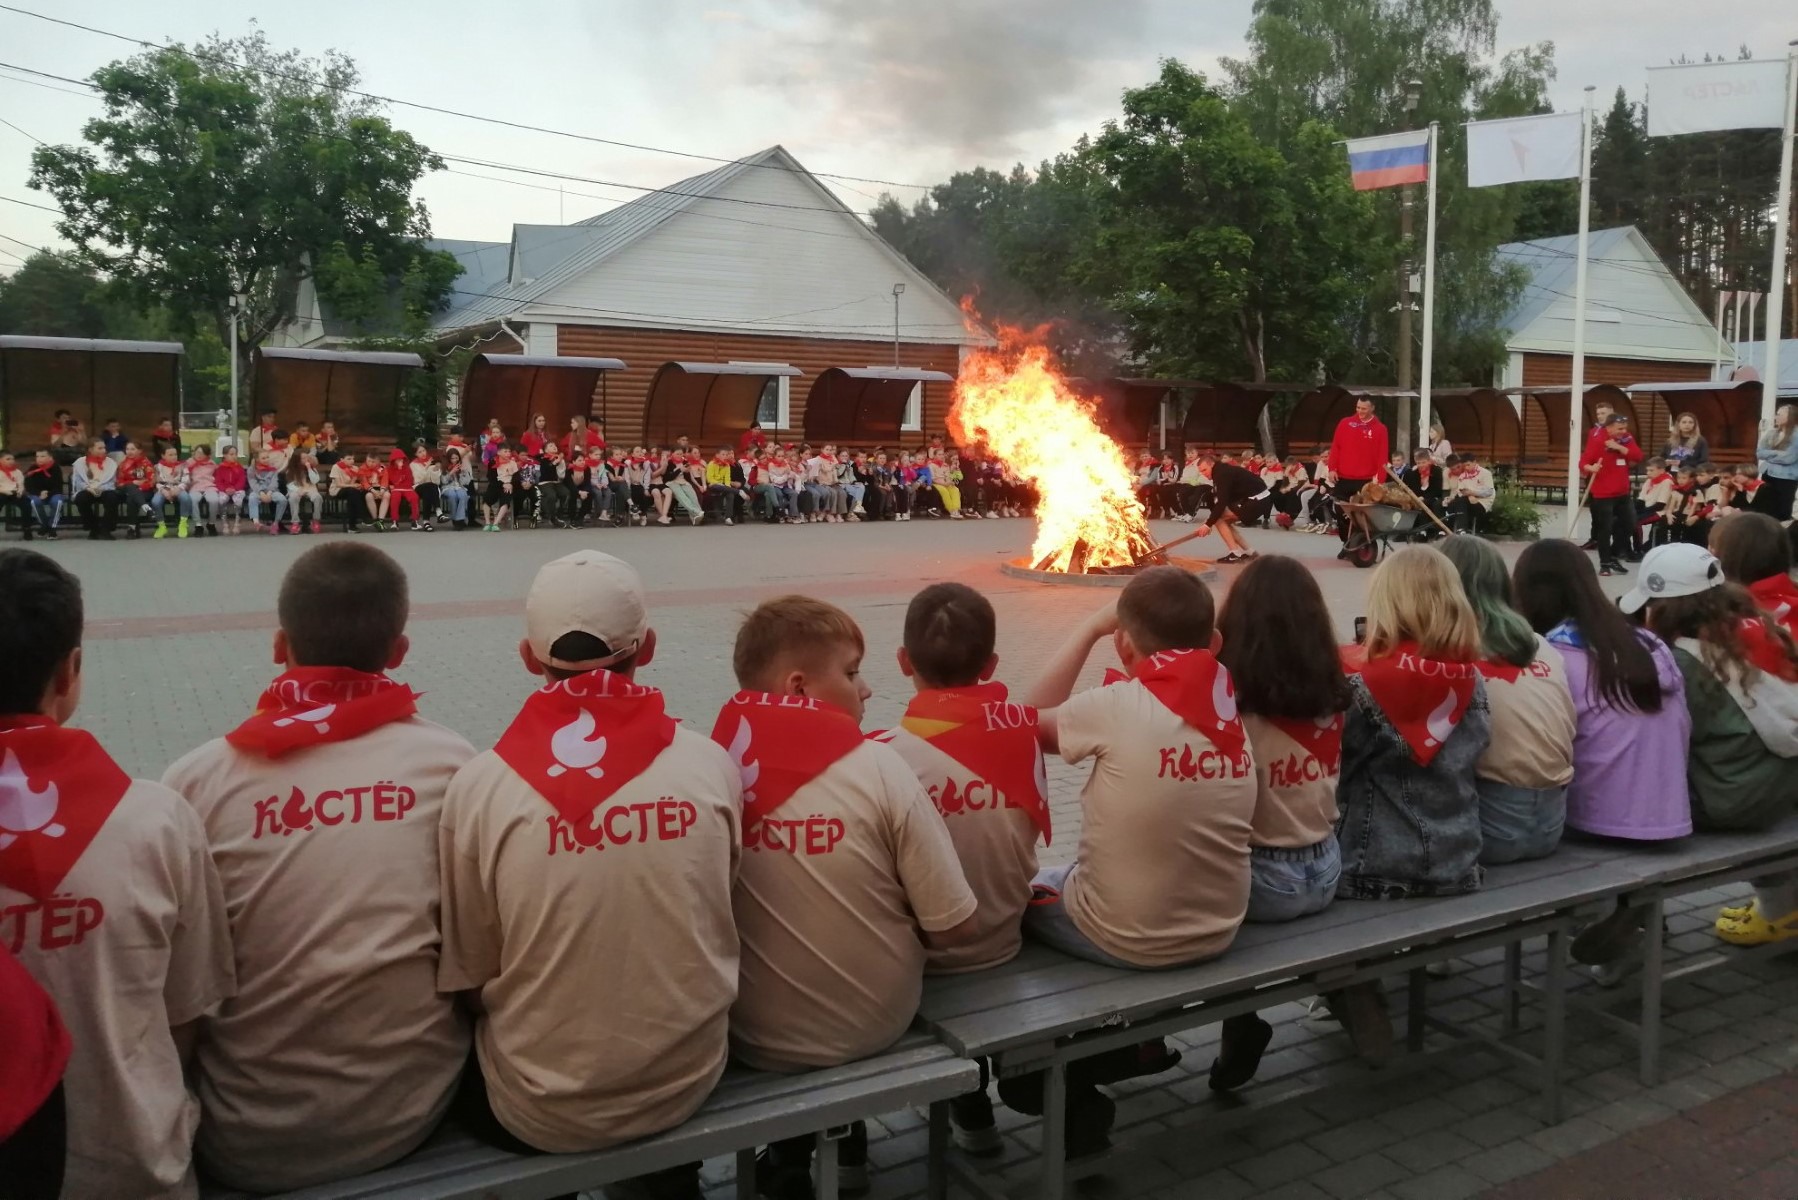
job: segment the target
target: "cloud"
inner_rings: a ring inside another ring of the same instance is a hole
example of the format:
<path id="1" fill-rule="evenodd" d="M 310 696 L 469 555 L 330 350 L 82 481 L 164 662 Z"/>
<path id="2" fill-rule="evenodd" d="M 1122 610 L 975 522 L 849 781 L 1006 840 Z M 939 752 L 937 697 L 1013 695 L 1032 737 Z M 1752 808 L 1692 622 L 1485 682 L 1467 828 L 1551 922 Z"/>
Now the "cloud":
<path id="1" fill-rule="evenodd" d="M 817 0 L 783 0 L 764 9 L 750 31 L 717 47 L 720 65 L 736 83 L 779 92 L 796 110 L 812 115 L 822 136 L 900 147 L 920 144 L 982 161 L 1015 157 L 1035 134 L 1069 118 L 1114 105 L 1119 79 L 1140 75 L 1151 0 L 1117 0 L 1101 5 L 1081 0 Z"/>

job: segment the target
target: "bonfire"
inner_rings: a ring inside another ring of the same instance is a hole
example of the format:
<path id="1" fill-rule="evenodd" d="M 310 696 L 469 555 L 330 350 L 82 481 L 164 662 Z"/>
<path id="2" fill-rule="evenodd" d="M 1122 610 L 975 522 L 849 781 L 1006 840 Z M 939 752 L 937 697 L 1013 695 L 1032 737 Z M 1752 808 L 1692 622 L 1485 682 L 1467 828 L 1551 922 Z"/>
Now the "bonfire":
<path id="1" fill-rule="evenodd" d="M 998 325 L 998 346 L 971 352 L 960 368 L 948 421 L 951 433 L 961 445 L 979 444 L 1037 488 L 1037 532 L 1029 560 L 1036 570 L 1079 574 L 1098 569 L 1130 567 L 1154 548 L 1123 450 L 1099 427 L 1092 403 L 1075 395 L 1054 363 L 1039 332 Z"/>

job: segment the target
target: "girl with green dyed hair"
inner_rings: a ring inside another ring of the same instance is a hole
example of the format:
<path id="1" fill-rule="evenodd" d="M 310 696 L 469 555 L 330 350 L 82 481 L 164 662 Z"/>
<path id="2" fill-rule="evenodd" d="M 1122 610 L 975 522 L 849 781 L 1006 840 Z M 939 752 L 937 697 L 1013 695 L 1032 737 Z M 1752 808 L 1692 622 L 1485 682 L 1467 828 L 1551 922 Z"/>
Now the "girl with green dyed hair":
<path id="1" fill-rule="evenodd" d="M 1572 778 L 1575 711 L 1560 653 L 1534 632 L 1527 620 L 1513 608 L 1510 575 L 1495 546 L 1471 535 L 1457 535 L 1444 541 L 1439 548 L 1454 566 L 1479 623 L 1482 648 L 1480 669 L 1485 679 L 1491 722 L 1491 742 L 1475 769 L 1480 805 L 1483 863 L 1494 864 L 1544 857 L 1558 846 L 1565 820 L 1567 786 Z"/>

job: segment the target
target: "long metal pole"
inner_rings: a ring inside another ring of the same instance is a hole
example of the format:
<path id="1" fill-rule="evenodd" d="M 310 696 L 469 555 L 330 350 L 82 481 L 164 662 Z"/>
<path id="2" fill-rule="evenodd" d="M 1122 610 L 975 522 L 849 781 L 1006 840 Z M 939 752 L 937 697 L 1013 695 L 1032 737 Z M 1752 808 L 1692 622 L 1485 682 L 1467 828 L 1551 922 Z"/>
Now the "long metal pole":
<path id="1" fill-rule="evenodd" d="M 1567 511 L 1567 536 L 1571 540 L 1580 509 L 1575 500 L 1580 493 L 1580 456 L 1582 451 L 1586 307 L 1590 210 L 1592 129 L 1594 87 L 1587 86 L 1582 109 L 1580 190 L 1570 393 L 1569 397 L 1568 470 L 1566 495 Z"/>
<path id="2" fill-rule="evenodd" d="M 1424 274 L 1422 312 L 1422 356 L 1416 446 L 1428 446 L 1428 430 L 1431 419 L 1431 394 L 1433 363 L 1435 277 L 1439 124 L 1433 121 L 1429 124 L 1427 200 Z"/>
<path id="3" fill-rule="evenodd" d="M 231 298 L 230 335 L 230 345 L 228 349 L 230 365 L 231 418 L 234 427 L 232 431 L 234 442 L 237 423 L 241 420 L 239 405 L 239 378 L 238 345 L 239 300 L 235 292 Z"/>
<path id="4" fill-rule="evenodd" d="M 894 316 L 894 348 L 893 367 L 898 368 L 900 364 L 900 293 L 896 290 L 893 294 Z"/>
<path id="5" fill-rule="evenodd" d="M 1792 204 L 1794 134 L 1795 112 L 1798 108 L 1798 41 L 1793 41 L 1788 50 L 1787 80 L 1778 185 L 1776 192 L 1776 212 L 1765 333 L 1764 381 L 1762 391 L 1762 429 L 1770 428 L 1778 402 L 1780 343 L 1783 332 L 1783 307 L 1786 289 L 1789 215 Z"/>

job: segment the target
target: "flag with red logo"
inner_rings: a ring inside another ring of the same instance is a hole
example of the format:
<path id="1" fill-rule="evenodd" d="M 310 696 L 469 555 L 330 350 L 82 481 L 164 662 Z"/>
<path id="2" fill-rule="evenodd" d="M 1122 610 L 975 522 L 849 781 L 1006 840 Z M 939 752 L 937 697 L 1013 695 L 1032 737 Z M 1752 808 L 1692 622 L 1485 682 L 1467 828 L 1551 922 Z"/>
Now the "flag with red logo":
<path id="1" fill-rule="evenodd" d="M 620 675 L 602 668 L 546 685 L 531 696 L 494 747 L 497 755 L 571 823 L 584 819 L 623 786 L 643 773 L 673 741 L 678 722 L 666 713 L 663 694 L 657 689 L 636 684 Z"/>
<path id="2" fill-rule="evenodd" d="M 86 850 L 129 788 L 130 778 L 88 732 L 63 728 L 46 716 L 0 717 L 0 884 L 43 901 L 53 895 Z"/>
<path id="3" fill-rule="evenodd" d="M 748 831 L 763 818 L 774 812 L 800 789 L 861 744 L 864 739 L 858 723 L 846 711 L 813 698 L 743 690 L 724 703 L 710 736 L 727 749 L 738 768 L 744 790 L 744 831 Z"/>
<path id="4" fill-rule="evenodd" d="M 232 747 L 274 759 L 308 746 L 354 739 L 380 726 L 415 715 L 417 694 L 409 687 L 383 675 L 336 667 L 297 667 L 280 674 L 259 697 L 255 713 L 225 736 Z"/>
<path id="5" fill-rule="evenodd" d="M 1004 799 L 1024 810 L 1047 844 L 1051 841 L 1051 824 L 1046 791 L 1046 772 L 1038 739 L 1038 713 L 1033 707 L 1010 703 L 1004 683 L 988 682 L 968 687 L 925 690 L 913 696 L 900 727 L 932 744 L 975 776 L 991 783 Z"/>

